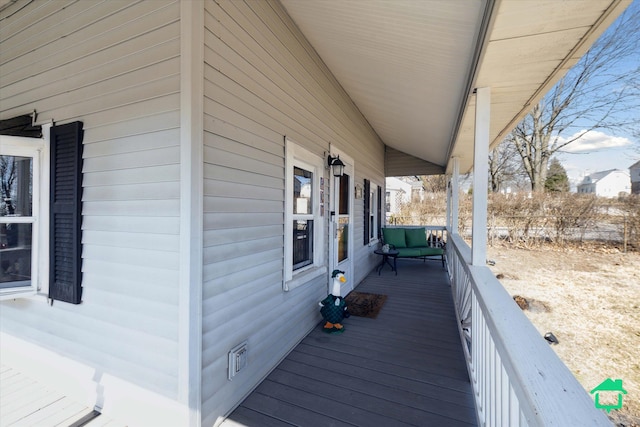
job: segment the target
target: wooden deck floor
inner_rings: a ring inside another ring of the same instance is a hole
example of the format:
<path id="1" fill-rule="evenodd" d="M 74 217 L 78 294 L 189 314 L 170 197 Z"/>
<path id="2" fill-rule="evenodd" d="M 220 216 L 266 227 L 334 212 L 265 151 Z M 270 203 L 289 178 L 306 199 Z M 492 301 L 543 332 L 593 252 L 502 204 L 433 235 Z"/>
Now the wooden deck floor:
<path id="1" fill-rule="evenodd" d="M 457 329 L 448 277 L 440 263 L 431 261 L 398 260 L 398 276 L 394 275 L 388 268 L 379 276 L 373 271 L 356 290 L 362 292 L 386 294 L 388 298 L 378 317 L 374 319 L 352 316 L 345 320 L 346 331 L 340 335 L 330 335 L 321 331 L 320 326 L 310 333 L 229 417 L 222 425 L 226 427 L 241 426 L 463 426 L 476 425 L 474 402 Z"/>
<path id="2" fill-rule="evenodd" d="M 57 390 L 38 382 L 21 372 L 3 364 L 0 368 L 0 427 L 51 427 L 55 426 L 66 427 L 74 426 L 99 427 L 123 427 L 123 425 L 114 421 L 107 416 L 94 414 L 92 409 L 75 401 Z"/>

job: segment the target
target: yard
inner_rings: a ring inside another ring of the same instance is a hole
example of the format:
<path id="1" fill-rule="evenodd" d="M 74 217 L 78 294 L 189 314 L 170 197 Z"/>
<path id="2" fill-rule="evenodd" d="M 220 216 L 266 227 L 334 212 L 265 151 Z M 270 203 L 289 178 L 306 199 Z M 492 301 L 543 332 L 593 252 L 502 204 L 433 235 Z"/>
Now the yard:
<path id="1" fill-rule="evenodd" d="M 640 426 L 640 253 L 623 253 L 616 249 L 592 244 L 578 248 L 559 248 L 545 247 L 534 249 L 513 248 L 500 243 L 489 248 L 488 259 L 496 262 L 490 267 L 512 296 L 518 295 L 528 300 L 529 306 L 525 313 L 542 335 L 551 331 L 560 342 L 552 347 L 588 392 L 608 378 L 623 380 L 623 385 L 628 394 L 624 396 L 622 410 L 611 410 L 610 417 L 620 426 Z"/>

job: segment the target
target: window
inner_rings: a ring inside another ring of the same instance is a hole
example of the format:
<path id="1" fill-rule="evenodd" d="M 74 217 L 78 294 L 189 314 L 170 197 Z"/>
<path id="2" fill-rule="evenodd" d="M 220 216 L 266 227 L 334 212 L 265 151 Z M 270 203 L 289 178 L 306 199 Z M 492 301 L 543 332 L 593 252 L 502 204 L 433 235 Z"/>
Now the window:
<path id="1" fill-rule="evenodd" d="M 24 123 L 17 121 L 21 118 L 0 121 L 0 194 L 0 298 L 7 299 L 48 291 L 48 298 L 76 304 L 81 303 L 81 241 L 82 151 L 83 123 L 79 122 L 43 128 L 44 138 L 34 138 L 32 134 L 40 129 L 30 125 L 31 119 Z M 33 137 L 27 138 L 18 136 L 28 134 Z"/>
<path id="2" fill-rule="evenodd" d="M 293 271 L 313 263 L 313 227 L 314 221 L 313 212 L 313 205 L 314 201 L 313 192 L 313 172 L 294 165 L 293 172 Z"/>
<path id="3" fill-rule="evenodd" d="M 324 165 L 322 158 L 312 153 L 287 139 L 286 143 L 285 222 L 285 273 L 284 290 L 290 290 L 307 282 L 313 278 L 326 272 L 323 253 L 324 244 L 322 216 L 322 201 L 323 193 L 322 189 Z"/>
<path id="4" fill-rule="evenodd" d="M 43 139 L 10 137 L 2 136 L 0 152 L 0 297 L 14 297 L 26 294 L 33 294 L 41 287 L 39 261 L 46 252 L 40 248 L 43 241 L 44 223 L 46 223 L 46 203 L 42 203 L 41 198 L 43 182 L 42 164 L 44 159 L 44 144 Z"/>
<path id="5" fill-rule="evenodd" d="M 370 194 L 369 201 L 369 218 L 370 228 L 369 233 L 371 241 L 372 240 L 376 239 L 377 235 L 376 232 L 378 227 L 377 216 L 377 186 L 374 184 L 372 184 L 369 193 Z"/>
<path id="6" fill-rule="evenodd" d="M 375 243 L 379 237 L 380 229 L 382 225 L 381 211 L 381 204 L 382 190 L 380 186 L 370 183 L 371 182 L 365 178 L 364 183 L 364 245 Z"/>
<path id="7" fill-rule="evenodd" d="M 339 263 L 348 259 L 350 255 L 349 252 L 350 216 L 350 176 L 345 172 L 338 180 L 340 185 L 336 189 L 339 193 L 339 197 L 337 217 L 337 227 L 336 231 L 337 235 L 337 262 Z"/>

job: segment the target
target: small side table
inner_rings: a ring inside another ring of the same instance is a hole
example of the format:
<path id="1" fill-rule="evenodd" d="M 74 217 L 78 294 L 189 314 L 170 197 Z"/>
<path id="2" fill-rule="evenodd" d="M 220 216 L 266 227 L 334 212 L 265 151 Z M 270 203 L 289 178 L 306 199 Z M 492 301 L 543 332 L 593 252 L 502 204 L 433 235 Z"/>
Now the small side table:
<path id="1" fill-rule="evenodd" d="M 383 257 L 381 262 L 378 268 L 378 274 L 380 275 L 383 268 L 387 263 L 397 276 L 397 269 L 396 262 L 399 251 L 395 250 L 389 250 L 388 252 L 384 252 L 380 249 L 374 251 L 374 253 Z M 389 259 L 388 258 L 393 258 L 393 265 Z"/>

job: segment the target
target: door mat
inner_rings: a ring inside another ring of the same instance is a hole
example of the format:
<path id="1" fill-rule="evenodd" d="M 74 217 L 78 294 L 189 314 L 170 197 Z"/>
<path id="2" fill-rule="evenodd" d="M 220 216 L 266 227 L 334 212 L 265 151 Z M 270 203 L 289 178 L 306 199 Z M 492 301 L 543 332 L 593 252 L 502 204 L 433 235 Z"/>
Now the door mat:
<path id="1" fill-rule="evenodd" d="M 385 302 L 387 298 L 387 295 L 375 294 L 352 291 L 344 298 L 347 305 L 348 312 L 352 315 L 361 317 L 376 318 Z"/>

